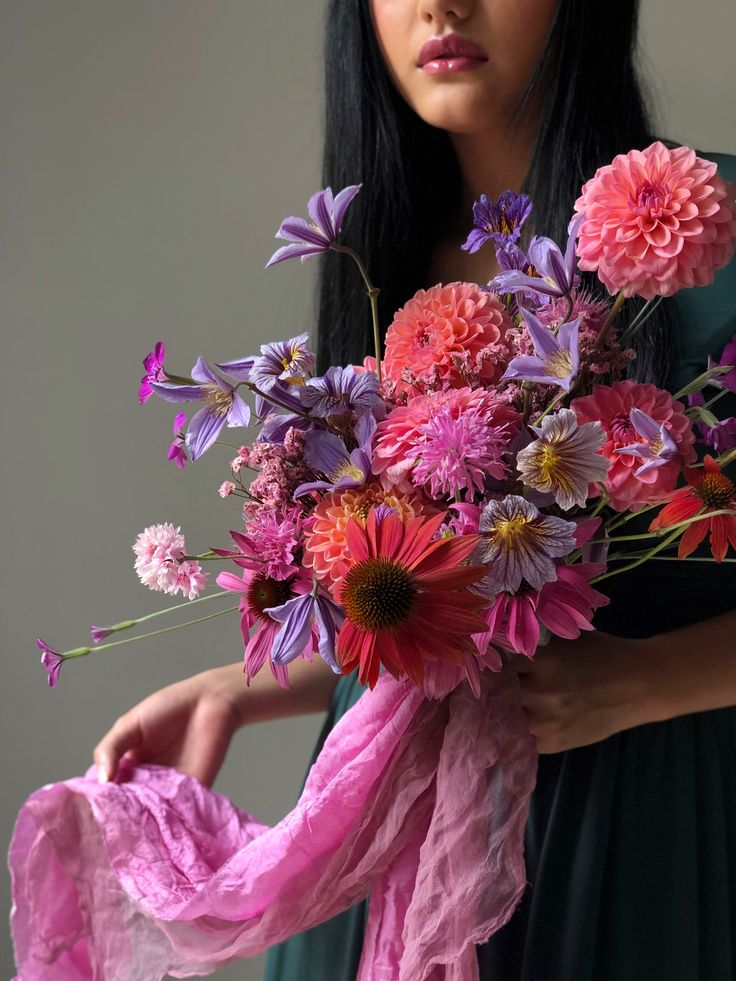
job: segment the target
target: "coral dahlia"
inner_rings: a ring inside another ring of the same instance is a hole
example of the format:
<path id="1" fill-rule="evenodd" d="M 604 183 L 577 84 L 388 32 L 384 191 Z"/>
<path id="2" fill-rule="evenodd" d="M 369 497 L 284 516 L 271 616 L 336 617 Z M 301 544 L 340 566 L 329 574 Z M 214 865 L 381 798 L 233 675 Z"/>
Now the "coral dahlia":
<path id="1" fill-rule="evenodd" d="M 717 173 L 717 164 L 698 157 L 693 150 L 683 146 L 671 149 L 658 141 L 643 151 L 635 150 L 616 156 L 611 164 L 600 168 L 584 186 L 575 206 L 577 212 L 586 214 L 579 231 L 578 250 L 581 270 L 594 271 L 612 294 L 621 290 L 627 297 L 638 295 L 646 299 L 670 295 L 685 287 L 709 285 L 713 280 L 715 271 L 728 263 L 733 255 L 736 236 L 736 187 L 725 182 Z"/>
<path id="2" fill-rule="evenodd" d="M 378 680 L 381 663 L 397 679 L 408 677 L 416 687 L 423 686 L 426 661 L 445 661 L 463 667 L 467 653 L 476 652 L 471 637 L 486 627 L 480 612 L 486 604 L 482 597 L 467 591 L 466 587 L 482 579 L 488 570 L 482 565 L 464 565 L 480 539 L 471 535 L 433 540 L 444 518 L 442 514 L 429 518 L 419 517 L 403 522 L 397 515 L 384 513 L 381 519 L 371 507 L 365 527 L 353 520 L 347 525 L 348 569 L 335 588 L 335 596 L 346 615 L 338 640 L 337 658 L 344 675 L 359 667 L 359 681 L 373 688 Z"/>
<path id="3" fill-rule="evenodd" d="M 385 377 L 395 383 L 397 391 L 416 394 L 416 387 L 404 377 L 407 372 L 423 387 L 460 387 L 467 383 L 462 367 L 476 374 L 485 385 L 499 379 L 508 359 L 508 349 L 505 338 L 506 332 L 512 325 L 504 306 L 495 294 L 471 283 L 456 282 L 445 285 L 439 284 L 428 290 L 420 290 L 396 314 L 387 331 L 383 364 Z"/>

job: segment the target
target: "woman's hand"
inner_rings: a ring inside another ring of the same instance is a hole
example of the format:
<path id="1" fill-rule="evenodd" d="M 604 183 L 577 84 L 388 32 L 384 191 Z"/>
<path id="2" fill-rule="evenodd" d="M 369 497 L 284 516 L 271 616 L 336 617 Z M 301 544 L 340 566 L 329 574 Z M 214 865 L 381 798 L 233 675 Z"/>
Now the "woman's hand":
<path id="1" fill-rule="evenodd" d="M 141 762 L 169 765 L 210 787 L 223 763 L 232 735 L 243 722 L 232 682 L 232 667 L 238 668 L 240 686 L 245 686 L 240 665 L 229 666 L 204 672 L 154 692 L 119 718 L 94 749 L 93 756 L 102 781 L 113 778 L 123 755 Z"/>
<path id="2" fill-rule="evenodd" d="M 521 700 L 540 754 L 560 752 L 600 741 L 615 733 L 654 720 L 648 716 L 651 671 L 643 642 L 623 639 L 596 631 L 571 642 L 553 638 L 547 646 L 539 648 L 532 662 L 522 655 L 510 655 L 506 661 L 506 669 L 516 671 L 519 677 Z"/>

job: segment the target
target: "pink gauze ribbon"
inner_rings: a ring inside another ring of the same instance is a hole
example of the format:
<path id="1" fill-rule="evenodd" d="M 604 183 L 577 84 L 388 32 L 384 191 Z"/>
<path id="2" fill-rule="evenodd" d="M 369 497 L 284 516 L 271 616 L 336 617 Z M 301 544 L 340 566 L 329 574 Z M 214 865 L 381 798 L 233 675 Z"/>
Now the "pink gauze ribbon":
<path id="1" fill-rule="evenodd" d="M 310 772 L 296 808 L 270 828 L 223 797 L 169 767 L 128 763 L 114 783 L 98 784 L 93 767 L 86 775 L 43 787 L 31 795 L 19 813 L 8 855 L 13 888 L 12 931 L 19 981 L 160 981 L 167 973 L 175 977 L 205 976 L 228 962 L 254 955 L 292 935 L 319 924 L 369 896 L 369 910 L 358 981 L 477 981 L 476 947 L 507 922 L 525 889 L 524 830 L 537 769 L 537 752 L 518 698 L 518 679 L 512 674 L 483 671 L 478 700 L 464 682 L 442 700 L 427 700 L 422 692 L 383 673 L 373 692 L 366 692 L 333 728 Z"/>

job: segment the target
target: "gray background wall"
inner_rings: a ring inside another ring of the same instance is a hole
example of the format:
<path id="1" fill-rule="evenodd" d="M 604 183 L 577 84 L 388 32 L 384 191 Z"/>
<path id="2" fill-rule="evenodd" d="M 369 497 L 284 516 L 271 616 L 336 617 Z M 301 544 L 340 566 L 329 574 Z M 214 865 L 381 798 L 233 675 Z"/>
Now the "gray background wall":
<path id="1" fill-rule="evenodd" d="M 48 690 L 33 640 L 38 633 L 62 647 L 84 643 L 87 625 L 150 611 L 161 605 L 133 574 L 130 547 L 138 531 L 157 520 L 182 524 L 192 549 L 221 541 L 221 528 L 236 525 L 237 505 L 216 496 L 227 454 L 218 450 L 182 474 L 164 459 L 172 413 L 155 401 L 140 409 L 134 399 L 140 359 L 158 337 L 170 344 L 170 363 L 186 371 L 200 352 L 216 360 L 252 352 L 260 342 L 308 329 L 313 269 L 294 265 L 263 271 L 279 220 L 300 211 L 318 182 L 321 86 L 319 61 L 322 0 L 285 0 L 267 4 L 244 0 L 4 0 L 0 5 L 0 236 L 2 509 L 2 677 L 0 715 L 3 791 L 0 803 L 0 838 L 7 844 L 18 808 L 31 790 L 85 770 L 92 747 L 116 717 L 151 691 L 191 673 L 239 658 L 237 623 L 226 618 L 182 634 L 66 666 L 58 690 Z M 732 59 L 736 9 L 731 0 L 643 0 L 644 59 L 662 110 L 662 132 L 701 149 L 736 152 L 736 70 Z M 292 805 L 322 719 L 312 716 L 247 728 L 237 735 L 216 786 L 244 808 L 274 822 Z M 220 971 L 221 978 L 258 979 L 263 961 L 257 959 Z M 0 934 L 0 975 L 14 973 L 6 928 Z M 9 910 L 7 875 L 2 881 L 3 908 Z"/>

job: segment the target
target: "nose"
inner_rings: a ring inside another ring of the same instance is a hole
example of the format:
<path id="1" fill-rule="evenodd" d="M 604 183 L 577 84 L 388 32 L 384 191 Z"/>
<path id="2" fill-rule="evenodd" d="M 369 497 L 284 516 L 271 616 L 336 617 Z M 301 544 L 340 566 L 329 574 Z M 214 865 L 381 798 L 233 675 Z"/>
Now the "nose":
<path id="1" fill-rule="evenodd" d="M 467 19 L 471 13 L 476 0 L 419 0 L 419 13 L 422 20 L 439 28 L 448 21 Z"/>

